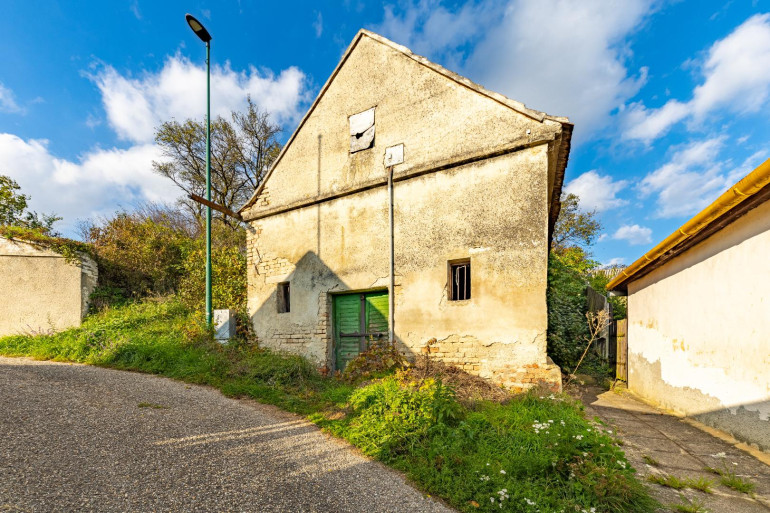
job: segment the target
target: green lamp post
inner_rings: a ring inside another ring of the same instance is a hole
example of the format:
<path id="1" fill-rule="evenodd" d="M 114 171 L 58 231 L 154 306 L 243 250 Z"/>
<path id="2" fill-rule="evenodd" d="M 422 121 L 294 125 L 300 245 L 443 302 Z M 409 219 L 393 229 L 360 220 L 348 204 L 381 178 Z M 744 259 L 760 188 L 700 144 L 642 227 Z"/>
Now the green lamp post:
<path id="1" fill-rule="evenodd" d="M 210 129 L 211 131 L 210 118 L 210 42 L 212 38 L 206 29 L 196 18 L 189 14 L 186 14 L 186 21 L 195 34 L 206 44 L 206 71 L 207 75 L 206 114 L 206 200 L 211 201 L 211 169 L 210 164 L 211 146 Z M 211 253 L 211 207 L 206 205 L 206 285 L 205 298 L 206 322 L 210 325 L 212 321 L 212 276 Z"/>

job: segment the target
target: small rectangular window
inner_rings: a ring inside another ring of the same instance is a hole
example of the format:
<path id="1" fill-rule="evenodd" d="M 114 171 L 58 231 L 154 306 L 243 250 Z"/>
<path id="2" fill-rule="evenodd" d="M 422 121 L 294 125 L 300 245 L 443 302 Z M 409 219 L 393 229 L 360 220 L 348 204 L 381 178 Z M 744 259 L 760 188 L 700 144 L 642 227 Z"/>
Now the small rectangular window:
<path id="1" fill-rule="evenodd" d="M 451 262 L 449 262 L 449 300 L 456 301 L 467 300 L 471 298 L 471 264 L 469 259 Z"/>
<path id="2" fill-rule="evenodd" d="M 277 295 L 278 313 L 286 313 L 290 312 L 290 282 L 278 283 Z"/>

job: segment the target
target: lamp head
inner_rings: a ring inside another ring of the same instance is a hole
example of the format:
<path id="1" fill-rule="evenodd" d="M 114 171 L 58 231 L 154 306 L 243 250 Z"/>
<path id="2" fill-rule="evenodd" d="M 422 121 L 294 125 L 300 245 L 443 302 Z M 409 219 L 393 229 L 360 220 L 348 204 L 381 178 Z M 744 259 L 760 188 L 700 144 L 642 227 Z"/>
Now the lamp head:
<path id="1" fill-rule="evenodd" d="M 194 32 L 204 43 L 208 43 L 212 38 L 206 29 L 195 17 L 190 14 L 186 14 L 185 18 L 187 22 L 190 27 Z"/>

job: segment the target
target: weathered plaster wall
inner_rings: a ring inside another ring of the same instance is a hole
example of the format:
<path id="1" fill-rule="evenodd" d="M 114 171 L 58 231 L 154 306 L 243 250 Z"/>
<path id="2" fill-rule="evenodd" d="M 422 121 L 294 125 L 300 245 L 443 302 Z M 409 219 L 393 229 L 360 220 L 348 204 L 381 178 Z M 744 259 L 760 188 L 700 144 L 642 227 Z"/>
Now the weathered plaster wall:
<path id="1" fill-rule="evenodd" d="M 667 408 L 689 415 L 770 451 L 770 267 L 767 262 L 770 251 L 770 203 L 765 203 L 696 246 L 640 279 L 629 284 L 628 310 L 629 389 Z"/>
<path id="2" fill-rule="evenodd" d="M 548 194 L 547 188 L 548 144 L 544 144 L 510 154 L 395 183 L 395 229 L 396 265 L 395 334 L 401 348 L 409 355 L 419 354 L 431 337 L 438 340 L 431 350 L 438 357 L 472 372 L 511 386 L 526 387 L 540 380 L 560 384 L 559 369 L 549 364 L 545 352 Z M 261 345 L 303 353 L 322 365 L 331 365 L 330 293 L 388 288 L 388 200 L 386 187 L 379 187 L 360 193 L 258 220 L 252 223 L 254 230 L 249 239 L 249 307 Z M 472 268 L 472 297 L 468 302 L 447 301 L 447 261 L 470 256 Z M 291 282 L 291 313 L 277 313 L 277 283 Z M 371 173 L 386 173 L 380 162 Z M 381 152 L 374 159 L 381 162 Z"/>
<path id="3" fill-rule="evenodd" d="M 384 148 L 398 144 L 405 145 L 405 163 L 395 167 L 396 176 L 406 175 L 415 170 L 491 152 L 514 145 L 555 138 L 561 131 L 561 123 L 548 119 L 537 121 L 474 91 L 422 65 L 397 50 L 364 36 L 360 40 L 285 152 L 256 204 L 243 214 L 246 218 L 265 210 L 351 189 L 383 177 Z M 373 149 L 350 154 L 349 116 L 375 107 L 375 136 Z"/>
<path id="4" fill-rule="evenodd" d="M 13 241 L 0 237 L 0 280 L 2 291 L 0 295 L 0 336 L 22 333 L 45 332 L 79 325 L 88 308 L 88 297 L 97 283 L 97 266 L 91 259 L 84 258 L 82 265 L 67 262 L 61 254 L 20 241 Z"/>

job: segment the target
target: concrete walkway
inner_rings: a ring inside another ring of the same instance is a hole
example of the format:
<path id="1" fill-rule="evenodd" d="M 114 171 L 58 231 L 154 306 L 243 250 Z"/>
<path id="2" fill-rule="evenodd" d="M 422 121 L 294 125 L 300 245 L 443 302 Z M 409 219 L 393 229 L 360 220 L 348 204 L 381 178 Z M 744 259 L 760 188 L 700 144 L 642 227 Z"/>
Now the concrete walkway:
<path id="1" fill-rule="evenodd" d="M 225 511 L 284 512 L 451 512 L 448 508 L 411 487 L 401 475 L 358 454 L 350 445 L 326 435 L 304 419 L 255 402 L 227 399 L 212 388 L 193 386 L 159 377 L 85 366 L 0 357 L 0 512 L 55 512 L 66 511 L 131 512 L 168 511 L 201 512 Z"/>
<path id="2" fill-rule="evenodd" d="M 680 478 L 702 478 L 713 482 L 713 494 L 691 489 L 675 490 L 671 488 L 649 483 L 657 499 L 667 508 L 661 511 L 675 511 L 672 505 L 692 501 L 704 507 L 693 511 L 719 513 L 741 512 L 752 513 L 770 513 L 770 466 L 725 440 L 716 437 L 690 424 L 687 420 L 672 416 L 643 403 L 623 390 L 607 392 L 597 388 L 590 387 L 581 389 L 581 398 L 586 406 L 589 417 L 598 417 L 616 430 L 624 442 L 623 449 L 642 480 L 651 475 L 671 475 Z M 751 495 L 737 492 L 720 484 L 720 477 L 704 470 L 707 467 L 726 470 L 755 485 L 755 492 Z"/>

